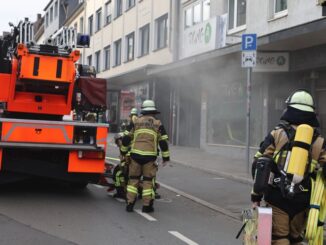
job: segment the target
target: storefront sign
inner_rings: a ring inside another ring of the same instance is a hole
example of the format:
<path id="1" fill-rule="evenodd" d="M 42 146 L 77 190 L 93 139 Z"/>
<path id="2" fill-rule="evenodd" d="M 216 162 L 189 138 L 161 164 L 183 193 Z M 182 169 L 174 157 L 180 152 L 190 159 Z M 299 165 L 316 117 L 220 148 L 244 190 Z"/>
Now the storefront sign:
<path id="1" fill-rule="evenodd" d="M 288 72 L 289 70 L 289 53 L 285 52 L 258 52 L 257 54 L 256 63 L 256 67 L 252 70 L 255 72 Z"/>
<path id="2" fill-rule="evenodd" d="M 185 29 L 183 35 L 183 39 L 182 52 L 181 56 L 184 58 L 202 53 L 219 48 L 224 47 L 226 38 L 226 28 L 227 18 L 226 14 L 221 16 L 217 16 L 206 21 L 202 23 L 196 25 L 190 28 Z"/>

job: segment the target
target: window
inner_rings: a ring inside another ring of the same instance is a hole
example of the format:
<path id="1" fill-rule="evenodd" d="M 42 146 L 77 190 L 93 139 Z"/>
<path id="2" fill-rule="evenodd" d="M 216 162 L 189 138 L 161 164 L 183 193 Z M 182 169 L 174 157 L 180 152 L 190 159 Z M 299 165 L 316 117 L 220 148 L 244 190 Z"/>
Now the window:
<path id="1" fill-rule="evenodd" d="M 140 28 L 139 35 L 140 41 L 139 39 L 140 47 L 139 51 L 140 49 L 139 55 L 142 56 L 147 55 L 149 52 L 149 40 L 150 34 L 149 36 L 150 29 L 150 25 L 148 24 Z"/>
<path id="2" fill-rule="evenodd" d="M 81 17 L 79 23 L 80 21 L 79 27 L 79 31 L 80 33 L 84 33 L 84 19 L 85 18 Z"/>
<path id="3" fill-rule="evenodd" d="M 92 55 L 89 55 L 87 58 L 87 65 L 92 66 Z"/>
<path id="4" fill-rule="evenodd" d="M 117 66 L 121 64 L 121 39 L 120 39 L 114 42 L 114 56 L 115 60 L 114 61 L 114 65 Z"/>
<path id="5" fill-rule="evenodd" d="M 116 18 L 122 15 L 122 0 L 116 0 L 116 4 L 115 15 Z"/>
<path id="6" fill-rule="evenodd" d="M 106 70 L 110 69 L 110 63 L 111 49 L 110 45 L 104 48 L 104 69 Z"/>
<path id="7" fill-rule="evenodd" d="M 88 32 L 90 36 L 93 35 L 93 15 L 91 15 L 88 19 Z"/>
<path id="8" fill-rule="evenodd" d="M 102 13 L 102 9 L 101 7 L 98 11 L 97 9 L 96 16 L 96 32 L 100 30 L 101 28 Z"/>
<path id="9" fill-rule="evenodd" d="M 201 21 L 201 3 L 199 3 L 195 5 L 193 9 L 194 13 L 193 14 L 193 23 L 194 25 L 200 23 Z"/>
<path id="10" fill-rule="evenodd" d="M 201 1 L 197 1 L 189 6 L 186 7 L 184 11 L 184 28 L 186 29 L 192 26 L 193 25 L 195 25 L 207 20 L 210 18 L 210 0 L 199 0 Z"/>
<path id="11" fill-rule="evenodd" d="M 135 0 L 126 0 L 126 10 L 127 10 L 133 7 L 134 5 L 135 7 Z"/>
<path id="12" fill-rule="evenodd" d="M 49 15 L 50 14 L 46 13 L 46 19 L 45 17 L 46 21 L 46 28 L 49 24 Z"/>
<path id="13" fill-rule="evenodd" d="M 101 68 L 100 64 L 101 66 L 100 62 L 101 52 L 99 51 L 98 50 L 95 54 L 95 64 L 96 72 L 98 73 L 101 71 L 100 68 L 101 70 L 100 66 Z"/>
<path id="14" fill-rule="evenodd" d="M 168 16 L 167 14 L 161 17 L 156 20 L 156 37 L 155 48 L 158 49 L 163 48 L 167 46 L 167 22 Z"/>
<path id="15" fill-rule="evenodd" d="M 130 61 L 134 59 L 134 32 L 126 36 L 126 61 Z"/>
<path id="16" fill-rule="evenodd" d="M 274 0 L 274 12 L 275 14 L 281 12 L 285 10 L 287 10 L 287 0 Z"/>
<path id="17" fill-rule="evenodd" d="M 110 24 L 112 20 L 111 4 L 111 1 L 110 1 L 106 3 L 105 6 L 105 24 Z"/>
<path id="18" fill-rule="evenodd" d="M 53 20 L 53 7 L 51 7 L 50 10 L 50 24 Z"/>
<path id="19" fill-rule="evenodd" d="M 246 0 L 229 0 L 229 24 L 228 28 L 230 29 L 234 29 L 238 27 L 243 26 L 246 24 Z"/>
<path id="20" fill-rule="evenodd" d="M 54 13 L 55 17 L 59 16 L 58 15 L 58 1 L 55 2 Z"/>
<path id="21" fill-rule="evenodd" d="M 192 26 L 192 8 L 189 8 L 185 10 L 185 15 L 184 19 L 185 17 L 184 21 L 185 25 L 183 26 L 186 28 L 188 28 Z"/>
<path id="22" fill-rule="evenodd" d="M 210 0 L 204 0 L 203 3 L 203 21 L 205 21 L 209 19 L 210 17 Z"/>
<path id="23" fill-rule="evenodd" d="M 74 24 L 74 28 L 77 32 L 78 28 L 78 25 L 76 21 Z"/>

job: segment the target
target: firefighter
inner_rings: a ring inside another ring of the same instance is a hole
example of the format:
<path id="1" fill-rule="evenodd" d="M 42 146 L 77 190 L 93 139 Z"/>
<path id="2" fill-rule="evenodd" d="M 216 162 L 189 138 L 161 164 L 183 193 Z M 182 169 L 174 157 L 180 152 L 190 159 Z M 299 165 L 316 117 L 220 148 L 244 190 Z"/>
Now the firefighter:
<path id="1" fill-rule="evenodd" d="M 130 112 L 129 119 L 130 117 L 130 122 L 134 122 L 135 120 L 138 116 L 138 112 L 137 108 L 132 108 L 132 110 Z"/>
<path id="2" fill-rule="evenodd" d="M 155 162 L 157 157 L 157 148 L 159 145 L 163 160 L 163 167 L 169 161 L 170 157 L 168 146 L 168 137 L 163 125 L 159 120 L 155 118 L 155 115 L 159 113 L 156 108 L 153 100 L 145 100 L 142 105 L 141 112 L 141 116 L 135 119 L 136 120 L 129 125 L 129 134 L 123 137 L 121 150 L 123 154 L 128 152 L 128 147 L 131 145 L 130 153 L 131 161 L 129 168 L 129 180 L 127 188 L 127 201 L 126 212 L 132 212 L 135 205 L 139 184 L 142 177 L 143 185 L 142 195 L 143 203 L 142 212 L 148 213 L 154 211 L 153 204 L 155 194 L 153 189 L 155 184 L 155 178 L 157 170 L 157 167 Z"/>
<path id="3" fill-rule="evenodd" d="M 308 91 L 300 89 L 292 93 L 286 100 L 287 107 L 282 116 L 280 124 L 272 130 L 261 144 L 259 150 L 256 154 L 252 165 L 253 175 L 256 174 L 254 188 L 251 195 L 251 199 L 254 207 L 259 206 L 263 196 L 268 207 L 272 207 L 273 212 L 272 233 L 272 245 L 301 244 L 303 238 L 302 236 L 307 218 L 307 211 L 309 206 L 311 190 L 311 178 L 316 171 L 319 165 L 323 165 L 326 161 L 325 142 L 318 132 L 319 123 L 315 111 L 314 102 L 311 95 Z M 289 189 L 285 178 L 286 174 L 284 171 L 288 162 L 287 155 L 295 146 L 306 148 L 309 152 L 309 156 L 304 164 L 302 181 L 294 186 L 294 195 L 289 195 Z M 266 183 L 266 187 L 263 192 L 259 193 L 254 192 L 257 179 L 258 173 L 259 165 L 265 159 L 267 165 L 268 159 L 272 159 L 270 164 L 271 166 L 272 178 Z M 294 141 L 294 135 L 296 135 L 296 130 L 300 124 L 306 124 L 312 127 L 313 134 L 311 143 L 308 147 L 304 144 L 301 144 Z"/>
<path id="4" fill-rule="evenodd" d="M 124 155 L 120 154 L 119 159 L 120 157 L 120 163 L 114 168 L 113 173 L 113 179 L 116 192 L 113 196 L 115 198 L 120 198 L 125 199 L 126 197 L 127 175 L 128 177 L 128 154 Z M 123 133 L 119 133 L 115 135 L 115 143 L 119 149 L 121 149 L 122 143 Z"/>

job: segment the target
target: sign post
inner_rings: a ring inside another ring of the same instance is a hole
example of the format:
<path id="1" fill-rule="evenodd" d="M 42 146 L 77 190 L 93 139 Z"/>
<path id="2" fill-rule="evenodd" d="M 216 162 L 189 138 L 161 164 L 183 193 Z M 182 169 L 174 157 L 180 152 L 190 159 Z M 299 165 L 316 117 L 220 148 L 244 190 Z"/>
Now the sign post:
<path id="1" fill-rule="evenodd" d="M 249 174 L 250 172 L 250 125 L 251 103 L 251 79 L 252 67 L 256 66 L 257 34 L 243 34 L 242 37 L 242 66 L 243 68 L 247 68 L 247 92 L 246 115 L 246 156 L 247 170 Z"/>

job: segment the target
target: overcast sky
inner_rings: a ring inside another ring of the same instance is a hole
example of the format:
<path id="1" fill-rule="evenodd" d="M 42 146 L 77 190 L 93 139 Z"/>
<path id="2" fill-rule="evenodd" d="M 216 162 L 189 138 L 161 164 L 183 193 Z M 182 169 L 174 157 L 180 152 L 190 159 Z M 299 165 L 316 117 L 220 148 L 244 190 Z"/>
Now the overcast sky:
<path id="1" fill-rule="evenodd" d="M 8 22 L 12 22 L 16 24 L 25 17 L 28 17 L 30 20 L 35 21 L 36 19 L 37 13 L 41 13 L 43 16 L 43 10 L 47 4 L 51 1 L 49 0 L 0 0 L 1 5 L 0 10 L 0 33 L 2 34 L 3 31 L 9 31 L 10 29 L 8 23 Z"/>

